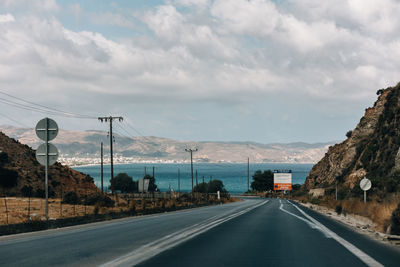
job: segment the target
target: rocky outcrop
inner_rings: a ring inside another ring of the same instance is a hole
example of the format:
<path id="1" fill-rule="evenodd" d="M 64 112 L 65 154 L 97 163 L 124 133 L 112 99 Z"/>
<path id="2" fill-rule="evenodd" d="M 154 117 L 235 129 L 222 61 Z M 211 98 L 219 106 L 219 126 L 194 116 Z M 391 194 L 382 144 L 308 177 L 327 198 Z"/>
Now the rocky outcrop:
<path id="1" fill-rule="evenodd" d="M 332 187 L 337 183 L 343 188 L 347 188 L 347 190 L 359 190 L 358 183 L 365 176 L 371 180 L 374 186 L 374 191 L 387 192 L 393 192 L 399 189 L 400 175 L 397 170 L 400 169 L 400 156 L 399 152 L 400 140 L 400 134 L 399 130 L 400 122 L 400 83 L 396 87 L 379 90 L 377 93 L 379 96 L 373 107 L 367 108 L 364 115 L 354 130 L 348 132 L 346 140 L 329 148 L 325 155 L 312 169 L 306 180 L 304 187 L 307 189 L 316 188 L 327 188 Z"/>
<path id="2" fill-rule="evenodd" d="M 11 187 L 4 190 L 0 184 L 0 194 L 6 191 L 7 195 L 22 196 L 24 187 L 32 187 L 32 196 L 41 196 L 44 192 L 44 186 L 45 168 L 37 162 L 34 151 L 29 146 L 24 145 L 0 132 L 0 179 L 2 182 L 11 178 L 6 175 L 13 175 L 12 179 L 16 179 L 15 183 L 13 182 Z M 49 195 L 59 197 L 63 193 L 75 191 L 80 196 L 87 194 L 92 194 L 100 192 L 93 182 L 93 178 L 89 176 L 62 165 L 60 163 L 56 163 L 49 167 Z"/>

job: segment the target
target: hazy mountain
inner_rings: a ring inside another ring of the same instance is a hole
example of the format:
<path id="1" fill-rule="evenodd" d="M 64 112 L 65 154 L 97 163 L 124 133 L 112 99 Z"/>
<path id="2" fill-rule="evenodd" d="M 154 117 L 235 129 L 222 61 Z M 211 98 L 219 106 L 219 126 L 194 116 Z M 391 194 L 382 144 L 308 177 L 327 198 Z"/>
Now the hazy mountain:
<path id="1" fill-rule="evenodd" d="M 128 137 L 115 135 L 115 145 L 114 149 L 116 161 L 121 162 L 154 161 L 166 162 L 169 161 L 175 161 L 179 162 L 189 160 L 189 154 L 185 152 L 185 148 L 198 148 L 198 152 L 194 153 L 194 158 L 196 162 L 246 162 L 248 156 L 251 162 L 292 162 L 313 163 L 319 161 L 324 155 L 330 145 L 335 144 L 332 142 L 311 144 L 300 142 L 284 144 L 277 143 L 269 144 L 263 144 L 252 142 L 189 142 L 149 136 L 145 137 Z M 96 131 L 72 131 L 60 130 L 59 135 L 51 142 L 58 147 L 61 155 L 60 161 L 65 163 L 76 164 L 98 163 L 100 156 L 100 143 L 104 142 L 105 158 L 106 162 L 109 157 L 108 153 L 109 141 L 106 132 Z M 24 128 L 20 128 L 12 126 L 0 126 L 2 132 L 35 149 L 43 142 L 36 137 L 34 129 Z"/>

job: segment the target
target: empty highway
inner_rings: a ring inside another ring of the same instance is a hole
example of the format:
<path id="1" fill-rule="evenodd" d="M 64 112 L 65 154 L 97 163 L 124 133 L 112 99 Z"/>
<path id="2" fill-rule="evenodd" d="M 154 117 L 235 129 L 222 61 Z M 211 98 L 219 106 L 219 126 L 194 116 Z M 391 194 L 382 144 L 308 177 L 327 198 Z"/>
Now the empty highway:
<path id="1" fill-rule="evenodd" d="M 290 201 L 277 199 L 254 199 L 228 204 L 155 215 L 129 218 L 61 229 L 9 236 L 0 237 L 0 257 L 2 266 L 182 266 L 355 266 L 400 266 L 400 250 L 378 242 L 353 231 L 347 227 L 324 216 Z"/>

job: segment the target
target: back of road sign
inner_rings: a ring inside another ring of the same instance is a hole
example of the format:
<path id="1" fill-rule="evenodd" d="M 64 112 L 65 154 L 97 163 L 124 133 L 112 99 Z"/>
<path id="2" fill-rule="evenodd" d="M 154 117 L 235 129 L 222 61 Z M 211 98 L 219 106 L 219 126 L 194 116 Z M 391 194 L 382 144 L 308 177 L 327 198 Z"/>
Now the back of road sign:
<path id="1" fill-rule="evenodd" d="M 57 161 L 58 157 L 58 151 L 56 147 L 52 144 L 48 143 L 48 164 L 51 165 L 55 163 Z M 36 158 L 39 163 L 45 166 L 46 166 L 46 144 L 41 144 L 36 151 Z"/>
<path id="2" fill-rule="evenodd" d="M 44 118 L 38 122 L 35 129 L 36 133 L 36 134 L 41 140 L 45 141 L 50 141 L 54 139 L 57 136 L 58 132 L 58 127 L 57 123 L 53 120 L 49 118 Z M 46 131 L 48 131 L 48 135 L 47 140 L 46 139 Z"/>

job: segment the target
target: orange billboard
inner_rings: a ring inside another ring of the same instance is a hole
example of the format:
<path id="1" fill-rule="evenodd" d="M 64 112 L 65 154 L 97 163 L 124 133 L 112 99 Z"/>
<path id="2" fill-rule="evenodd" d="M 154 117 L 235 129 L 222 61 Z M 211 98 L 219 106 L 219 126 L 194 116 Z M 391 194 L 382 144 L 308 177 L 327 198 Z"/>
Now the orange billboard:
<path id="1" fill-rule="evenodd" d="M 274 170 L 274 184 L 273 189 L 276 190 L 292 190 L 292 171 L 290 170 Z"/>

